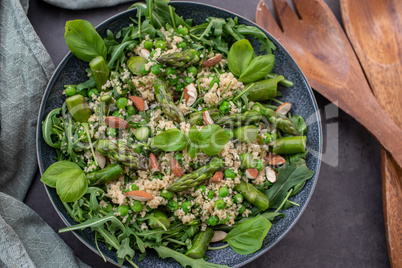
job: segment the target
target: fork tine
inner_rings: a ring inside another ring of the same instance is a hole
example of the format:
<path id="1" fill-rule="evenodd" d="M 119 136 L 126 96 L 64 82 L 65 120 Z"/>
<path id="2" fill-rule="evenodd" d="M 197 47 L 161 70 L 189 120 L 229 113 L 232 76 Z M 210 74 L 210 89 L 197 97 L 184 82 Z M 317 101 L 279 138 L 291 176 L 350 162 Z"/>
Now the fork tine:
<path id="1" fill-rule="evenodd" d="M 272 14 L 265 3 L 264 0 L 260 0 L 256 10 L 256 21 L 258 25 L 265 29 L 274 36 L 274 37 L 278 39 L 282 35 L 282 31 L 276 21 Z"/>
<path id="2" fill-rule="evenodd" d="M 325 20 L 323 21 L 327 21 L 327 16 L 329 15 L 333 15 L 332 12 L 327 5 L 323 0 L 292 0 L 292 2 L 297 12 L 303 21 L 316 21 L 318 17 Z"/>
<path id="3" fill-rule="evenodd" d="M 288 29 L 293 29 L 296 27 L 293 25 L 301 23 L 298 17 L 292 9 L 285 0 L 273 0 L 274 8 L 276 16 L 278 20 L 279 24 L 283 31 L 284 33 Z"/>

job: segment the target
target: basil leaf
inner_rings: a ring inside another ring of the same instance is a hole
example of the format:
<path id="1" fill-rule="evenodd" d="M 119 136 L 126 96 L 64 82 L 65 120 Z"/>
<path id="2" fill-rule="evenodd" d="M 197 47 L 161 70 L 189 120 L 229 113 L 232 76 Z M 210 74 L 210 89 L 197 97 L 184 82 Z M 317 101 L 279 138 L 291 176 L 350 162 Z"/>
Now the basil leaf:
<path id="1" fill-rule="evenodd" d="M 196 158 L 200 152 L 200 146 L 196 143 L 191 142 L 189 147 L 188 150 L 189 157 L 192 159 Z"/>
<path id="2" fill-rule="evenodd" d="M 56 190 L 62 202 L 74 202 L 80 198 L 86 193 L 88 186 L 87 180 L 84 172 L 80 169 L 70 169 L 60 174 L 56 184 Z"/>
<path id="3" fill-rule="evenodd" d="M 83 20 L 73 20 L 71 21 L 67 21 L 65 28 L 65 40 L 71 52 L 78 58 L 84 61 L 89 62 L 94 58 L 98 56 L 102 56 L 106 60 L 107 51 L 105 43 L 101 37 L 90 22 Z"/>
<path id="4" fill-rule="evenodd" d="M 234 75 L 239 76 L 247 69 L 247 67 L 252 59 L 254 55 L 254 50 L 250 43 L 247 39 L 243 39 L 234 43 L 231 47 L 229 51 L 228 58 L 228 65 L 229 69 Z"/>
<path id="5" fill-rule="evenodd" d="M 261 80 L 257 82 L 254 82 L 251 88 L 247 93 L 247 97 L 249 101 L 262 101 L 274 98 L 277 96 L 277 86 L 278 82 L 282 81 L 284 78 L 283 76 L 279 76 L 274 78 L 270 79 Z"/>
<path id="6" fill-rule="evenodd" d="M 152 139 L 151 144 L 163 150 L 168 152 L 173 151 L 180 151 L 185 149 L 188 145 L 188 139 L 186 134 L 180 130 L 175 128 L 172 128 L 156 136 Z"/>
<path id="7" fill-rule="evenodd" d="M 269 73 L 270 73 L 274 66 L 274 64 L 275 58 L 273 54 L 269 54 L 260 56 L 254 58 L 247 67 L 241 74 L 238 80 L 244 83 L 250 83 L 256 81 L 257 81 L 263 78 Z"/>
<path id="8" fill-rule="evenodd" d="M 216 155 L 220 153 L 226 144 L 229 140 L 229 136 L 220 126 L 215 124 L 211 124 L 206 126 L 202 128 L 200 132 L 199 143 L 202 150 L 205 154 L 210 155 Z"/>
<path id="9" fill-rule="evenodd" d="M 164 259 L 169 257 L 174 259 L 178 262 L 184 267 L 201 268 L 220 268 L 227 267 L 229 266 L 220 265 L 209 262 L 206 262 L 203 258 L 199 259 L 194 259 L 174 250 L 167 247 L 161 246 L 157 246 L 159 247 L 155 247 L 152 249 L 156 250 L 159 256 L 160 257 Z"/>
<path id="10" fill-rule="evenodd" d="M 224 240 L 228 243 L 235 252 L 242 255 L 252 254 L 261 248 L 264 239 L 272 225 L 271 222 L 264 217 L 260 215 L 256 217 L 246 221 L 237 226 L 232 230 L 228 233 Z"/>
<path id="11" fill-rule="evenodd" d="M 277 176 L 277 180 L 265 193 L 268 197 L 270 204 L 270 208 L 274 209 L 279 207 L 291 188 L 300 183 L 309 179 L 314 175 L 314 171 L 308 169 L 303 158 L 298 161 L 294 162 L 290 164 L 285 164 L 285 166 L 279 169 Z"/>
<path id="12" fill-rule="evenodd" d="M 197 128 L 196 126 L 192 126 L 189 131 L 188 134 L 189 137 L 192 142 L 194 142 L 198 141 L 200 136 L 200 132 Z"/>
<path id="13" fill-rule="evenodd" d="M 70 170 L 81 170 L 81 168 L 75 163 L 68 161 L 58 161 L 49 166 L 42 176 L 41 181 L 47 185 L 47 186 L 55 188 L 57 180 L 63 172 Z"/>

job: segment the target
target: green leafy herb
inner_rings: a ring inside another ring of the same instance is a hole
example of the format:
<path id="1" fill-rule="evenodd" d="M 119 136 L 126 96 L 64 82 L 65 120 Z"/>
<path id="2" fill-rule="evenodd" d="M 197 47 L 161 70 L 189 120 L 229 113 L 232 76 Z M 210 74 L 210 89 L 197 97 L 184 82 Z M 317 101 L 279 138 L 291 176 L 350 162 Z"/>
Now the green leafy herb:
<path id="1" fill-rule="evenodd" d="M 61 175 L 63 173 L 66 171 L 71 170 L 76 170 L 74 169 L 81 171 L 81 168 L 76 164 L 72 162 L 68 161 L 59 161 L 54 163 L 50 166 L 48 168 L 44 173 L 41 178 L 41 181 L 47 185 L 47 186 L 55 188 L 57 180 Z"/>
<path id="2" fill-rule="evenodd" d="M 90 22 L 83 20 L 74 20 L 72 21 L 67 21 L 65 28 L 65 40 L 71 52 L 78 58 L 87 62 L 90 62 L 94 57 L 101 56 L 106 59 L 107 51 L 104 41 L 98 33 Z"/>
<path id="3" fill-rule="evenodd" d="M 263 78 L 273 69 L 274 63 L 274 55 L 272 54 L 268 54 L 266 55 L 258 56 L 251 60 L 251 61 L 247 67 L 241 74 L 238 80 L 244 83 L 250 83 L 256 81 L 257 81 Z"/>
<path id="4" fill-rule="evenodd" d="M 173 151 L 180 151 L 185 149 L 188 145 L 188 139 L 186 134 L 180 130 L 175 128 L 172 128 L 154 137 L 151 142 L 153 145 L 163 150 L 168 152 Z"/>
<path id="5" fill-rule="evenodd" d="M 188 135 L 191 141 L 194 142 L 198 141 L 200 137 L 200 132 L 197 128 L 196 126 L 192 126 L 189 131 Z"/>
<path id="6" fill-rule="evenodd" d="M 265 193 L 270 201 L 270 208 L 278 208 L 281 204 L 284 199 L 287 195 L 289 190 L 296 185 L 311 178 L 314 174 L 314 171 L 308 169 L 303 159 L 300 159 L 299 161 L 287 164 L 278 171 L 277 180 L 272 187 L 265 191 Z"/>
<path id="7" fill-rule="evenodd" d="M 188 153 L 190 158 L 193 159 L 197 157 L 200 152 L 200 147 L 198 143 L 192 142 L 191 142 L 188 149 Z"/>
<path id="8" fill-rule="evenodd" d="M 255 252 L 261 248 L 264 239 L 272 225 L 271 222 L 264 217 L 260 215 L 245 222 L 237 226 L 232 230 L 228 233 L 224 240 L 229 243 L 229 244 L 236 253 L 243 255 L 251 254 Z"/>
<path id="9" fill-rule="evenodd" d="M 234 75 L 239 76 L 247 69 L 247 67 L 252 59 L 254 55 L 254 50 L 250 43 L 248 39 L 243 39 L 234 43 L 231 47 L 229 51 L 228 58 L 228 65 L 229 69 Z"/>
<path id="10" fill-rule="evenodd" d="M 206 126 L 202 128 L 200 132 L 199 143 L 202 150 L 205 154 L 210 155 L 216 155 L 220 153 L 226 144 L 229 140 L 229 136 L 220 126 L 215 124 L 211 124 Z"/>
<path id="11" fill-rule="evenodd" d="M 306 125 L 303 117 L 298 115 L 295 115 L 291 117 L 290 120 L 296 125 L 297 129 L 301 136 L 305 135 L 306 132 L 307 134 L 307 127 Z"/>
<path id="12" fill-rule="evenodd" d="M 56 184 L 56 190 L 62 202 L 74 202 L 83 196 L 87 192 L 88 185 L 85 174 L 81 169 L 77 169 L 73 168 L 65 171 L 59 175 Z"/>

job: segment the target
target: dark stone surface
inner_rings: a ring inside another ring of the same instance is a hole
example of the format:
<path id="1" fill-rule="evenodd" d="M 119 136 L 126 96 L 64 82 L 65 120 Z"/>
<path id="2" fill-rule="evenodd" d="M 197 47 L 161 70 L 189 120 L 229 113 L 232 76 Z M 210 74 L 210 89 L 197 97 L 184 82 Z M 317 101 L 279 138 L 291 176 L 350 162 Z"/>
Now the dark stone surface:
<path id="1" fill-rule="evenodd" d="M 389 267 L 386 245 L 382 206 L 380 159 L 380 148 L 377 142 L 353 119 L 341 111 L 337 115 L 327 107 L 328 101 L 316 92 L 317 102 L 321 110 L 324 138 L 324 160 L 316 189 L 308 206 L 301 218 L 295 226 L 279 243 L 258 259 L 247 265 L 248 267 Z M 131 4 L 125 4 L 114 7 L 81 11 L 74 11 L 59 9 L 38 0 L 30 0 L 29 18 L 56 65 L 69 52 L 63 38 L 65 21 L 72 19 L 87 19 L 95 25 L 115 14 L 126 9 Z M 25 202 L 41 215 L 52 227 L 56 231 L 65 226 L 49 201 L 39 176 L 32 185 Z M 72 248 L 80 259 L 93 267 L 116 267 L 111 264 L 105 264 L 101 258 L 86 247 L 71 232 L 60 235 Z M 239 1 L 229 0 L 204 0 L 199 2 L 215 5 L 229 10 L 253 20 L 255 16 L 255 10 L 258 0 Z M 338 19 L 340 19 L 339 0 L 326 0 Z M 338 132 L 339 140 L 334 133 Z"/>

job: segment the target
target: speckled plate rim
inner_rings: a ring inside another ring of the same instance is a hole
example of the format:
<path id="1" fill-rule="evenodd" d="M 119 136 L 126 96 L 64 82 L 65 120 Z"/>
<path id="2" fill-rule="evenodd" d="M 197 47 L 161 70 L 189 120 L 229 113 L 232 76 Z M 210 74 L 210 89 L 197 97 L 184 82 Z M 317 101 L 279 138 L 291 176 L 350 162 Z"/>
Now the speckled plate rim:
<path id="1" fill-rule="evenodd" d="M 240 263 L 231 267 L 236 268 L 241 267 L 260 257 L 260 256 L 264 254 L 286 236 L 286 235 L 295 225 L 303 214 L 309 203 L 316 186 L 320 172 L 322 155 L 322 148 L 323 144 L 322 137 L 322 131 L 321 118 L 316 99 L 306 77 L 292 56 L 282 44 L 282 48 L 289 56 L 290 60 L 292 60 L 305 82 L 308 88 L 308 92 L 315 110 L 315 119 L 318 125 L 318 145 L 319 150 L 315 156 L 318 160 L 316 172 L 313 176 L 317 178 L 314 181 L 309 194 L 303 207 L 301 207 L 299 213 L 289 227 L 270 245 L 256 253 L 255 255 Z M 68 52 L 57 67 L 51 77 L 48 83 L 41 101 L 37 119 L 36 138 L 36 146 L 37 160 L 41 177 L 45 170 L 42 162 L 40 158 L 41 152 L 39 141 L 41 130 L 41 121 L 45 108 L 45 104 L 50 94 L 51 90 L 56 82 L 55 78 L 59 76 L 65 66 L 68 59 L 73 56 L 71 52 Z M 201 8 L 204 7 L 212 8 L 224 11 L 229 13 L 248 22 L 261 30 L 266 35 L 280 44 L 280 42 L 264 29 L 251 20 L 233 12 L 223 8 L 208 4 L 189 1 L 173 1 L 171 5 L 189 4 L 189 3 L 197 5 Z M 43 184 L 47 194 L 54 208 L 66 226 L 71 226 L 65 217 L 56 206 L 45 184 Z M 132 12 L 134 10 L 125 10 L 127 11 L 120 12 L 98 24 L 95 28 L 98 29 L 118 17 L 125 13 Z M 98 251 L 90 245 L 77 233 L 73 230 L 73 234 L 85 245 L 99 256 L 102 257 Z M 109 257 L 108 256 L 104 256 L 107 261 L 119 267 L 118 263 Z"/>

